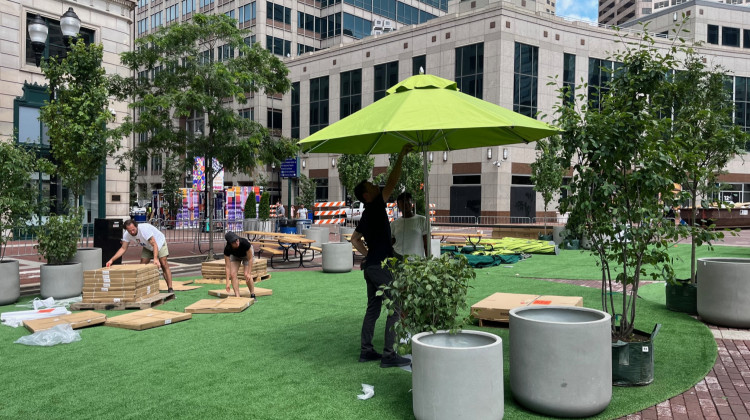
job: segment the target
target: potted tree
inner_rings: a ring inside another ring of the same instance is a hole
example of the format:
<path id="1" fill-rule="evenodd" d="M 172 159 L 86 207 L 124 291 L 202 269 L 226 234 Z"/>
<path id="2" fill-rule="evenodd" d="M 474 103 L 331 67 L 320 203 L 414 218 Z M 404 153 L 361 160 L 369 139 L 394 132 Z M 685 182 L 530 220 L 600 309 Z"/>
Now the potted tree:
<path id="1" fill-rule="evenodd" d="M 37 194 L 36 187 L 30 185 L 31 174 L 39 169 L 39 163 L 47 162 L 42 160 L 37 164 L 35 154 L 22 148 L 15 142 L 15 135 L 10 142 L 0 142 L 0 306 L 16 302 L 20 295 L 20 285 L 19 264 L 18 260 L 9 260 L 5 258 L 6 247 L 9 241 L 13 240 L 14 231 L 27 227 L 34 215 Z"/>
<path id="2" fill-rule="evenodd" d="M 690 277 L 668 282 L 666 289 L 666 305 L 668 309 L 697 315 L 697 283 L 696 248 L 704 243 L 711 247 L 711 241 L 723 239 L 723 232 L 715 230 L 715 226 L 706 226 L 700 219 L 699 198 L 705 200 L 717 195 L 720 176 L 730 159 L 743 152 L 747 138 L 738 125 L 733 124 L 733 104 L 730 93 L 725 88 L 725 71 L 718 67 L 710 67 L 691 49 L 686 49 L 685 68 L 675 74 L 673 84 L 673 123 L 670 140 L 670 147 L 674 152 L 672 157 L 678 176 L 677 182 L 682 186 L 679 196 L 681 203 L 689 203 L 689 207 L 680 209 L 681 216 L 687 223 L 685 227 L 691 240 Z"/>
<path id="3" fill-rule="evenodd" d="M 537 141 L 536 146 L 537 159 L 531 164 L 532 174 L 531 180 L 534 185 L 534 189 L 541 194 L 544 202 L 544 233 L 539 235 L 539 240 L 552 240 L 553 236 L 547 234 L 547 213 L 548 207 L 554 196 L 562 188 L 563 176 L 566 168 L 561 165 L 559 155 L 562 140 L 560 136 L 556 135 L 551 137 Z"/>
<path id="4" fill-rule="evenodd" d="M 267 192 L 262 192 L 260 200 L 258 210 L 258 218 L 260 219 L 260 223 L 259 230 L 267 232 L 272 232 L 273 230 L 272 222 L 270 220 L 270 194 Z"/>
<path id="5" fill-rule="evenodd" d="M 83 284 L 83 267 L 81 262 L 70 262 L 77 250 L 77 243 L 80 238 L 82 228 L 80 207 L 66 215 L 48 215 L 46 223 L 39 226 L 37 234 L 38 238 L 37 247 L 41 256 L 48 262 L 40 267 L 40 291 L 43 298 L 52 297 L 56 299 L 63 299 L 81 295 Z"/>
<path id="6" fill-rule="evenodd" d="M 243 230 L 250 231 L 257 230 L 258 225 L 256 204 L 255 195 L 253 191 L 247 198 L 245 204 L 244 211 Z"/>
<path id="7" fill-rule="evenodd" d="M 470 280 L 475 279 L 475 274 L 464 255 L 453 257 L 445 253 L 439 258 L 412 258 L 400 260 L 392 258 L 384 263 L 399 267 L 393 271 L 394 281 L 377 293 L 386 297 L 384 301 L 389 314 L 399 310 L 402 315 L 395 325 L 396 336 L 400 339 L 399 349 L 402 353 L 411 345 L 412 355 L 412 388 L 414 416 L 418 419 L 453 419 L 457 418 L 490 419 L 501 418 L 504 410 L 503 397 L 503 364 L 501 339 L 497 335 L 476 331 L 461 330 L 468 318 L 466 296 Z"/>
<path id="8" fill-rule="evenodd" d="M 613 383 L 617 385 L 646 385 L 653 381 L 653 341 L 658 331 L 658 324 L 651 333 L 636 329 L 637 299 L 640 281 L 647 268 L 652 267 L 654 279 L 662 270 L 668 277 L 674 275 L 668 251 L 669 245 L 680 237 L 675 225 L 664 222 L 663 213 L 664 205 L 673 205 L 675 172 L 665 140 L 671 129 L 670 111 L 672 106 L 668 76 L 682 64 L 676 59 L 677 47 L 666 51 L 656 47 L 654 39 L 644 29 L 638 40 L 628 40 L 626 36 L 622 38 L 623 49 L 613 54 L 611 61 L 618 63 L 617 69 L 602 67 L 612 75 L 605 86 L 579 86 L 576 91 L 589 93 L 588 98 L 582 92 L 576 102 L 565 103 L 563 88 L 556 109 L 558 126 L 563 130 L 562 166 L 573 164 L 573 175 L 568 187 L 568 195 L 560 200 L 561 211 L 575 209 L 581 216 L 583 230 L 591 241 L 591 252 L 597 257 L 602 273 L 602 309 L 611 315 Z"/>

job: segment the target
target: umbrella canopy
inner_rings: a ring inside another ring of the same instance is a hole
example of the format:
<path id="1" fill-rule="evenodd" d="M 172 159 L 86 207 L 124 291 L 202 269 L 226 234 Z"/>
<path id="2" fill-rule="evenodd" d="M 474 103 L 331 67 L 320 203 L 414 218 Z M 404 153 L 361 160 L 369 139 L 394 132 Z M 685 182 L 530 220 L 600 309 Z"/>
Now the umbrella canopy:
<path id="1" fill-rule="evenodd" d="M 417 75 L 408 78 L 388 89 L 385 97 L 349 116 L 315 133 L 299 142 L 303 151 L 321 153 L 374 154 L 398 153 L 407 142 L 423 153 L 425 190 L 425 215 L 428 215 L 429 191 L 427 157 L 427 151 L 443 151 L 510 144 L 535 141 L 557 133 L 558 129 L 552 126 L 458 91 L 457 83 L 432 75 Z M 428 241 L 427 255 L 431 254 Z"/>
<path id="2" fill-rule="evenodd" d="M 299 143 L 303 151 L 326 153 L 371 154 L 397 153 L 405 143 L 411 143 L 418 151 L 446 151 L 535 141 L 556 133 L 558 129 L 545 123 L 516 113 L 507 109 L 460 92 L 455 82 L 430 75 L 415 75 L 388 89 L 387 96 L 351 115 L 311 135 Z"/>

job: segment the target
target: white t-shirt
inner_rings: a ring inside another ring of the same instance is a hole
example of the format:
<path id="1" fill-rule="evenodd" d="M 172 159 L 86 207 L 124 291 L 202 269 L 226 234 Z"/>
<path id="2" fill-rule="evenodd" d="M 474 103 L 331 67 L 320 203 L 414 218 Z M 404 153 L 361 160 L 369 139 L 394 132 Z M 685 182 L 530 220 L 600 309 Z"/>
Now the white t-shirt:
<path id="1" fill-rule="evenodd" d="M 298 208 L 297 214 L 298 218 L 302 219 L 306 219 L 308 214 L 308 210 L 305 208 L 300 208 L 299 210 Z"/>
<path id="2" fill-rule="evenodd" d="M 166 242 L 164 234 L 150 224 L 142 223 L 137 226 L 137 234 L 134 236 L 129 234 L 128 230 L 123 230 L 123 236 L 122 240 L 129 243 L 131 245 L 136 244 L 144 247 L 150 251 L 153 251 L 153 248 L 149 241 L 153 236 L 159 248 L 160 249 Z"/>
<path id="3" fill-rule="evenodd" d="M 421 215 L 415 215 L 409 218 L 403 217 L 397 219 L 391 223 L 391 234 L 395 241 L 393 248 L 395 252 L 401 255 L 410 255 L 425 256 L 423 236 L 427 235 L 427 231 L 426 218 Z"/>

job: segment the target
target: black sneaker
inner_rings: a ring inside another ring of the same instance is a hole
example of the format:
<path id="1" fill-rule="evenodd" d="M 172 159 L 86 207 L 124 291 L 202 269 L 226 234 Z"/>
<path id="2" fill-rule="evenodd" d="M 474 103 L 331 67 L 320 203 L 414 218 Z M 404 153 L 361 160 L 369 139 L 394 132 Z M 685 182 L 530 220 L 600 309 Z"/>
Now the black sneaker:
<path id="1" fill-rule="evenodd" d="M 173 288 L 169 287 L 171 288 L 168 288 L 168 293 L 172 293 L 174 292 Z"/>
<path id="2" fill-rule="evenodd" d="M 257 302 L 257 299 L 255 294 L 252 294 L 249 296 Z"/>
<path id="3" fill-rule="evenodd" d="M 411 365 L 411 360 L 396 354 L 382 358 L 381 362 L 380 364 L 381 368 L 397 367 L 402 367 Z"/>
<path id="4" fill-rule="evenodd" d="M 365 362 L 381 360 L 382 356 L 381 354 L 373 350 L 365 352 L 361 352 L 359 360 L 359 362 Z"/>

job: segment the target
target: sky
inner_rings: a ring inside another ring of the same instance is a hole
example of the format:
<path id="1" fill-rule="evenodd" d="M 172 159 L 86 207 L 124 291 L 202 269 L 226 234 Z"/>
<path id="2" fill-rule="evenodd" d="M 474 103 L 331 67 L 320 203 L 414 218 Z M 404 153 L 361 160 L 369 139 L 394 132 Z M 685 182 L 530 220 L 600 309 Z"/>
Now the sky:
<path id="1" fill-rule="evenodd" d="M 556 5 L 556 15 L 559 16 L 578 20 L 582 20 L 596 23 L 598 15 L 598 0 L 557 0 Z"/>

